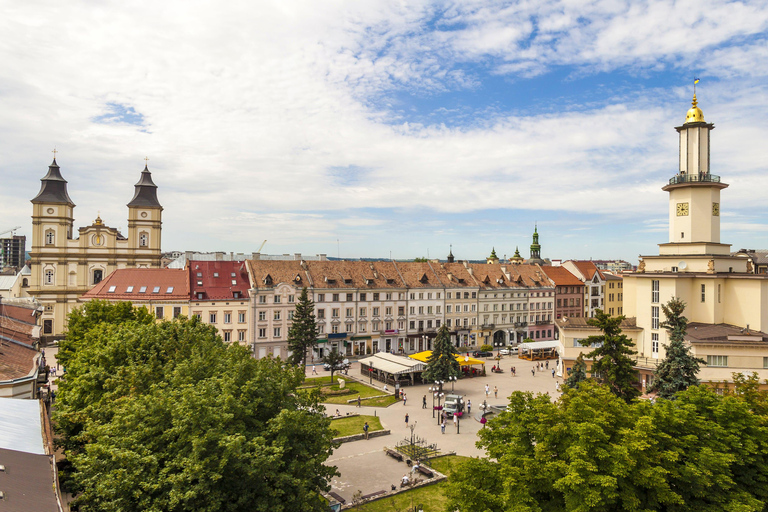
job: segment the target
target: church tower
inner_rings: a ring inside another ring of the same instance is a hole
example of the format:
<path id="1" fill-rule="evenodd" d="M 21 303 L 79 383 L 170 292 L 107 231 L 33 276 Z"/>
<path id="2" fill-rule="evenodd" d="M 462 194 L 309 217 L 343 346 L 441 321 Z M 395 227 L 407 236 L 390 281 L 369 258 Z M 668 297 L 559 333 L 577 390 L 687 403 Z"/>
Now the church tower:
<path id="1" fill-rule="evenodd" d="M 33 205 L 33 231 L 31 253 L 31 287 L 36 288 L 44 283 L 51 287 L 64 285 L 64 272 L 56 272 L 57 262 L 59 253 L 65 251 L 67 240 L 72 239 L 75 205 L 69 196 L 67 190 L 67 182 L 62 176 L 55 157 L 46 174 L 41 180 L 41 187 L 39 192 L 31 201 Z M 41 264 L 42 260 L 51 260 L 45 265 Z"/>
<path id="2" fill-rule="evenodd" d="M 720 243 L 720 191 L 729 186 L 721 181 L 719 176 L 710 173 L 710 133 L 714 128 L 714 124 L 705 122 L 702 110 L 698 106 L 696 96 L 694 92 L 692 107 L 688 110 L 684 124 L 675 128 L 679 135 L 679 171 L 662 190 L 669 192 L 669 243 L 660 245 L 660 254 L 712 254 L 729 255 L 730 245 Z"/>
<path id="3" fill-rule="evenodd" d="M 539 235 L 537 231 L 537 225 L 535 225 L 534 232 L 532 238 L 532 243 L 530 247 L 530 257 L 527 263 L 532 264 L 543 264 L 547 263 L 541 258 L 541 246 L 539 243 Z"/>
<path id="4" fill-rule="evenodd" d="M 161 252 L 161 245 L 162 207 L 157 198 L 157 188 L 152 179 L 148 166 L 146 164 L 139 181 L 135 184 L 135 193 L 133 198 L 127 205 L 129 209 L 128 228 L 128 235 L 129 245 L 139 261 L 149 256 L 159 257 Z M 147 266 L 136 261 L 136 266 Z"/>

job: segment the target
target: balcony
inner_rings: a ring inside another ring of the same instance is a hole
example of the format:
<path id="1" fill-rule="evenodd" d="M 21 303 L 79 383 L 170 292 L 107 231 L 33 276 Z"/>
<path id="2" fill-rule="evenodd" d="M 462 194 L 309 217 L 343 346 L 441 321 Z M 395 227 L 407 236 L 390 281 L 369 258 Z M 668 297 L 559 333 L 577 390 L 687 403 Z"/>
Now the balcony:
<path id="1" fill-rule="evenodd" d="M 672 177 L 669 181 L 669 185 L 672 185 L 684 183 L 705 182 L 714 183 L 719 183 L 721 180 L 720 176 L 715 175 L 706 173 L 707 174 L 702 173 L 700 174 L 685 174 L 681 175 L 679 174 Z"/>
<path id="2" fill-rule="evenodd" d="M 495 328 L 495 324 L 491 323 L 489 324 L 485 324 L 481 325 L 481 329 L 493 329 Z"/>
<path id="3" fill-rule="evenodd" d="M 527 326 L 527 322 L 516 322 L 515 324 L 514 322 L 514 327 L 525 327 Z"/>

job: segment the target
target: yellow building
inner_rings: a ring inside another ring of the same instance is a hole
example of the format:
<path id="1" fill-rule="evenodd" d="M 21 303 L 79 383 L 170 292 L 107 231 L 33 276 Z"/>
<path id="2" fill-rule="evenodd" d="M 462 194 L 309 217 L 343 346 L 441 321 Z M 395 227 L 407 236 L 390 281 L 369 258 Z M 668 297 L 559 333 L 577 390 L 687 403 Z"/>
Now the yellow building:
<path id="1" fill-rule="evenodd" d="M 74 230 L 74 203 L 68 194 L 66 182 L 55 159 L 42 179 L 40 191 L 32 201 L 33 207 L 33 224 L 29 286 L 28 293 L 42 304 L 44 311 L 42 316 L 43 342 L 59 338 L 64 333 L 66 317 L 71 309 L 78 306 L 78 298 L 116 269 L 137 267 L 146 268 L 160 267 L 162 208 L 157 199 L 156 186 L 146 165 L 135 188 L 134 198 L 128 203 L 128 231 L 126 237 L 116 229 L 106 226 L 99 217 L 90 225 Z"/>
<path id="2" fill-rule="evenodd" d="M 623 315 L 623 278 L 620 276 L 608 271 L 603 270 L 602 274 L 605 279 L 604 290 L 605 303 L 604 312 L 613 317 Z"/>
<path id="3" fill-rule="evenodd" d="M 715 125 L 706 122 L 694 94 L 692 109 L 688 111 L 684 125 L 675 128 L 679 134 L 679 171 L 662 190 L 669 192 L 669 241 L 659 245 L 659 255 L 642 256 L 636 273 L 624 273 L 624 313 L 637 319 L 637 326 L 643 329 L 637 340 L 638 357 L 645 367 L 643 373 L 650 377 L 656 362 L 665 357 L 664 345 L 668 343 L 667 332 L 661 325 L 665 319 L 661 306 L 676 296 L 686 303 L 685 315 L 690 322 L 686 339 L 695 355 L 709 362 L 701 370 L 699 377 L 702 381 L 732 381 L 732 372 L 758 373 L 763 382 L 768 376 L 768 338 L 762 331 L 768 329 L 768 276 L 754 273 L 749 259 L 731 255 L 730 244 L 720 243 L 720 192 L 728 186 L 716 175 L 710 173 L 710 135 Z"/>

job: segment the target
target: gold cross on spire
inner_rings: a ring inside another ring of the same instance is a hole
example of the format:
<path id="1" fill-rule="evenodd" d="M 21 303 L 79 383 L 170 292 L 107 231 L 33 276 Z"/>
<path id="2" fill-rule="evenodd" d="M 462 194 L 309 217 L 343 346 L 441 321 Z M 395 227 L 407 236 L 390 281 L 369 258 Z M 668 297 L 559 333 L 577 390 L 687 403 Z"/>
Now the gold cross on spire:
<path id="1" fill-rule="evenodd" d="M 54 155 L 54 160 L 56 157 L 56 153 L 58 152 L 54 146 L 54 150 L 52 152 Z"/>
<path id="2" fill-rule="evenodd" d="M 149 159 L 150 158 L 146 157 L 144 158 L 145 162 L 145 165 L 147 165 L 147 163 Z"/>

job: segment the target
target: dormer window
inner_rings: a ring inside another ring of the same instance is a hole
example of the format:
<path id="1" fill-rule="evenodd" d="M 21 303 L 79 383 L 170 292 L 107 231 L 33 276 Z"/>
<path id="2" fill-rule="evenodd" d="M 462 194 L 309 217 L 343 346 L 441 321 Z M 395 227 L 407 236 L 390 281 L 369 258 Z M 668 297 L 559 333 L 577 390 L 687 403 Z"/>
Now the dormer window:
<path id="1" fill-rule="evenodd" d="M 233 298 L 237 299 L 240 298 L 240 292 L 238 291 L 234 291 L 233 294 Z"/>
<path id="2" fill-rule="evenodd" d="M 139 292 L 140 293 L 146 293 L 147 287 L 145 286 L 141 286 Z"/>
<path id="3" fill-rule="evenodd" d="M 108 293 L 114 293 L 116 289 L 116 286 L 112 285 L 114 286 L 110 286 L 108 290 Z"/>
<path id="4" fill-rule="evenodd" d="M 352 279 L 346 278 L 344 280 L 345 284 L 350 285 L 352 284 Z"/>
<path id="5" fill-rule="evenodd" d="M 428 278 L 426 274 L 423 274 L 421 278 L 418 280 L 422 283 L 424 283 L 428 282 Z"/>
<path id="6" fill-rule="evenodd" d="M 197 298 L 198 300 L 202 300 L 204 296 L 205 295 L 201 292 L 198 292 L 197 294 Z"/>
<path id="7" fill-rule="evenodd" d="M 126 289 L 126 293 L 132 293 L 134 288 L 133 286 L 128 286 Z"/>
<path id="8" fill-rule="evenodd" d="M 214 278 L 218 278 L 219 276 L 218 272 L 214 272 L 213 276 Z"/>

